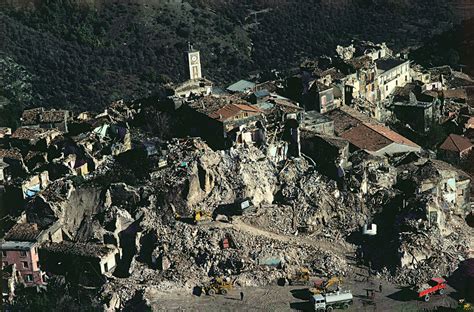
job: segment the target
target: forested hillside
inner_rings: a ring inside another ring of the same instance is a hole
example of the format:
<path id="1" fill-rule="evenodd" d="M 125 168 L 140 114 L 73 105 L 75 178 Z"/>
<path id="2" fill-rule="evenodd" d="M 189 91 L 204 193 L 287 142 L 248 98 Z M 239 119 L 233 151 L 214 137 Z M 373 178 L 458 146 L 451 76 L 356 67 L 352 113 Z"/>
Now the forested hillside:
<path id="1" fill-rule="evenodd" d="M 101 2 L 101 6 L 89 6 L 70 0 L 37 1 L 35 9 L 4 8 L 0 16 L 3 22 L 4 36 L 1 58 L 8 58 L 31 79 L 30 97 L 17 98 L 19 94 L 13 95 L 3 90 L 1 95 L 12 103 L 20 102 L 27 106 L 41 105 L 77 109 L 99 110 L 112 100 L 138 98 L 158 93 L 163 83 L 187 79 L 184 54 L 189 40 L 202 52 L 204 74 L 220 85 L 244 77 L 251 71 L 275 69 L 284 70 L 296 65 L 302 58 L 325 54 L 332 54 L 337 44 L 346 44 L 353 38 L 383 41 L 396 48 L 420 43 L 434 32 L 447 29 L 454 18 L 447 1 L 437 0 L 398 1 L 394 0 L 339 0 L 335 1 L 261 0 L 254 1 L 192 0 L 164 5 L 155 0 L 152 4 L 113 3 Z M 256 17 L 250 12 L 262 10 Z M 6 79 L 2 77 L 4 89 Z"/>
<path id="2" fill-rule="evenodd" d="M 424 66 L 439 66 L 447 64 L 452 66 L 457 69 L 459 64 L 463 65 L 463 70 L 472 75 L 474 75 L 474 17 L 469 20 L 465 21 L 461 24 L 439 35 L 435 36 L 426 42 L 424 46 L 414 51 L 411 55 L 411 57 Z"/>

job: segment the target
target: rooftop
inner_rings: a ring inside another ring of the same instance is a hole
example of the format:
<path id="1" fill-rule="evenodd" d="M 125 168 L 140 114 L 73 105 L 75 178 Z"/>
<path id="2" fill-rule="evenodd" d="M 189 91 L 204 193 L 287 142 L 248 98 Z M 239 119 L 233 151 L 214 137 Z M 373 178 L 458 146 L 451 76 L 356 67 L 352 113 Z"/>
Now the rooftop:
<path id="1" fill-rule="evenodd" d="M 348 106 L 342 106 L 339 108 L 331 111 L 323 115 L 328 117 L 334 121 L 335 134 L 341 135 L 342 133 L 351 129 L 359 125 L 364 122 L 371 123 L 375 122 L 371 118 Z"/>
<path id="2" fill-rule="evenodd" d="M 396 143 L 413 147 L 418 148 L 420 147 L 418 145 L 397 133 L 384 126 L 366 123 L 363 123 L 343 133 L 341 136 L 349 141 L 354 145 L 361 149 L 373 152 L 378 151 L 393 143 Z"/>
<path id="3" fill-rule="evenodd" d="M 16 148 L 11 148 L 9 149 L 0 149 L 0 158 L 6 158 L 18 160 L 22 160 L 22 156 L 20 150 Z"/>
<path id="4" fill-rule="evenodd" d="M 8 241 L 27 241 L 32 242 L 36 241 L 37 238 L 40 233 L 40 232 L 37 225 L 33 223 L 17 223 L 6 233 L 4 239 Z"/>
<path id="5" fill-rule="evenodd" d="M 332 89 L 334 88 L 331 86 L 326 85 L 316 80 L 314 80 L 310 87 L 310 90 L 318 92 L 320 92 Z"/>
<path id="6" fill-rule="evenodd" d="M 233 104 L 228 104 L 214 112 L 208 115 L 212 118 L 221 121 L 225 121 L 231 118 L 239 113 L 243 111 L 248 112 L 254 115 L 256 115 L 262 113 L 262 112 L 258 107 L 246 104 L 239 104 L 231 103 Z"/>
<path id="7" fill-rule="evenodd" d="M 377 69 L 382 71 L 383 72 L 388 71 L 397 67 L 406 62 L 409 62 L 406 60 L 399 59 L 393 58 L 388 58 L 384 59 L 379 59 L 375 61 L 377 66 Z"/>
<path id="8" fill-rule="evenodd" d="M 40 120 L 40 116 L 44 109 L 43 107 L 37 107 L 39 108 L 28 109 L 23 111 L 21 119 L 22 121 L 22 125 L 33 125 L 38 124 Z"/>
<path id="9" fill-rule="evenodd" d="M 83 243 L 75 242 L 63 241 L 59 243 L 49 243 L 41 248 L 47 251 L 54 253 L 59 253 L 67 255 L 75 256 L 79 256 L 91 258 L 102 257 L 106 256 L 116 251 L 116 248 L 107 245 L 103 245 L 90 243 Z"/>
<path id="10" fill-rule="evenodd" d="M 3 250 L 30 250 L 35 244 L 35 242 L 31 242 L 13 241 L 5 241 L 0 244 L 0 249 Z"/>
<path id="11" fill-rule="evenodd" d="M 12 134 L 11 138 L 16 139 L 24 140 L 35 139 L 37 138 L 40 139 L 48 135 L 49 134 L 57 132 L 59 134 L 58 130 L 48 129 L 37 128 L 25 127 L 20 127 Z"/>
<path id="12" fill-rule="evenodd" d="M 239 81 L 227 87 L 227 90 L 231 92 L 245 92 L 254 88 L 256 85 L 255 83 L 245 80 L 239 80 Z"/>
<path id="13" fill-rule="evenodd" d="M 465 89 L 459 88 L 457 89 L 443 90 L 442 93 L 444 98 L 455 99 L 460 99 L 467 100 L 467 93 Z"/>
<path id="14" fill-rule="evenodd" d="M 301 138 L 306 139 L 317 138 L 326 142 L 331 145 L 336 147 L 340 149 L 346 147 L 349 143 L 348 141 L 342 138 L 324 135 L 322 135 L 313 131 L 306 129 L 302 129 L 301 134 Z"/>
<path id="15" fill-rule="evenodd" d="M 437 92 L 432 91 L 422 92 L 421 85 L 414 83 L 409 83 L 402 87 L 396 87 L 393 94 L 394 96 L 394 105 L 410 105 L 425 106 L 428 104 L 421 104 L 423 103 L 427 103 L 431 104 L 437 97 Z M 417 100 L 411 101 L 412 97 Z"/>
<path id="16" fill-rule="evenodd" d="M 441 145 L 439 149 L 452 151 L 457 152 L 462 152 L 469 149 L 473 147 L 473 145 L 468 138 L 465 137 L 460 135 L 454 134 L 450 134 L 446 139 Z"/>
<path id="17" fill-rule="evenodd" d="M 350 65 L 356 70 L 364 68 L 368 68 L 371 63 L 372 63 L 372 59 L 370 56 L 366 55 L 358 57 L 345 61 L 349 64 Z"/>
<path id="18" fill-rule="evenodd" d="M 325 123 L 332 122 L 332 119 L 315 111 L 304 112 L 304 120 L 302 124 L 302 128 L 310 127 L 314 125 L 322 124 Z"/>
<path id="19" fill-rule="evenodd" d="M 44 111 L 41 115 L 40 120 L 41 122 L 50 123 L 59 122 L 63 122 L 68 118 L 69 114 L 69 112 L 65 110 L 50 110 L 48 111 Z"/>

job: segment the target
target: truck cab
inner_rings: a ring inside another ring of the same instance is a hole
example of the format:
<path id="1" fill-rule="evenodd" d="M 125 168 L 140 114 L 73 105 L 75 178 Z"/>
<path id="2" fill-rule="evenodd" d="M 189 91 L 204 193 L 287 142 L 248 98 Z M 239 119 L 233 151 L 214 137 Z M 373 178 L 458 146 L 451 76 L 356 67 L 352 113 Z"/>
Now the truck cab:
<path id="1" fill-rule="evenodd" d="M 311 297 L 311 303 L 314 307 L 314 311 L 325 311 L 326 309 L 326 302 L 324 297 L 320 294 L 316 294 Z"/>
<path id="2" fill-rule="evenodd" d="M 348 309 L 353 302 L 353 296 L 350 290 L 343 291 L 337 291 L 332 293 L 318 294 L 313 295 L 310 299 L 310 301 L 314 308 L 314 311 L 324 311 L 329 312 L 335 309 Z"/>

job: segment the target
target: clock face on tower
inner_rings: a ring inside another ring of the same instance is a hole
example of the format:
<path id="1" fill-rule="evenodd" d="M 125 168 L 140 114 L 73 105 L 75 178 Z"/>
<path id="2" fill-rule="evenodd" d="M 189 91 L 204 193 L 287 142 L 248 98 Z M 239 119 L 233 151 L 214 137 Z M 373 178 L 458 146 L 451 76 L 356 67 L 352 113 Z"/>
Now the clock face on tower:
<path id="1" fill-rule="evenodd" d="M 191 62 L 192 64 L 196 64 L 198 61 L 198 56 L 196 55 L 192 55 L 191 58 Z"/>

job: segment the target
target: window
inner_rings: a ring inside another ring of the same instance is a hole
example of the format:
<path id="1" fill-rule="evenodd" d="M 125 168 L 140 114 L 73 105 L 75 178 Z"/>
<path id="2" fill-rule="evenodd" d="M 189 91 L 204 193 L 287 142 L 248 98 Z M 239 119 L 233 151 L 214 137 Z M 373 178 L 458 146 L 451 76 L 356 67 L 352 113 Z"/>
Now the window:
<path id="1" fill-rule="evenodd" d="M 396 80 L 396 86 L 398 86 L 398 80 Z"/>
<path id="2" fill-rule="evenodd" d="M 26 257 L 26 251 L 20 251 L 20 257 Z"/>
<path id="3" fill-rule="evenodd" d="M 105 263 L 104 266 L 104 271 L 107 272 L 108 272 L 108 263 Z"/>
<path id="4" fill-rule="evenodd" d="M 25 261 L 22 261 L 22 267 L 25 268 L 29 268 L 29 263 Z"/>
<path id="5" fill-rule="evenodd" d="M 37 263 L 37 268 L 40 268 L 40 262 L 38 260 L 37 262 L 36 265 Z"/>
<path id="6" fill-rule="evenodd" d="M 388 85 L 386 85 L 385 90 L 388 91 Z"/>
<path id="7" fill-rule="evenodd" d="M 409 81 L 408 80 L 408 76 L 406 74 L 405 76 L 405 82 Z"/>
<path id="8" fill-rule="evenodd" d="M 326 104 L 326 100 L 327 102 L 326 97 L 326 95 L 323 95 L 321 98 L 321 106 L 327 105 Z"/>
<path id="9" fill-rule="evenodd" d="M 28 274 L 26 275 L 25 276 L 25 280 L 28 282 L 33 282 L 33 276 L 32 274 Z"/>
<path id="10" fill-rule="evenodd" d="M 3 250 L 2 251 L 2 257 L 6 257 L 7 256 L 7 252 Z"/>

